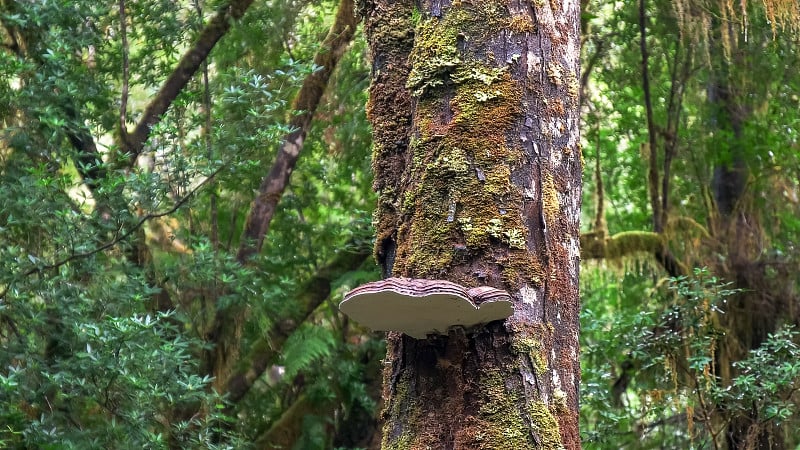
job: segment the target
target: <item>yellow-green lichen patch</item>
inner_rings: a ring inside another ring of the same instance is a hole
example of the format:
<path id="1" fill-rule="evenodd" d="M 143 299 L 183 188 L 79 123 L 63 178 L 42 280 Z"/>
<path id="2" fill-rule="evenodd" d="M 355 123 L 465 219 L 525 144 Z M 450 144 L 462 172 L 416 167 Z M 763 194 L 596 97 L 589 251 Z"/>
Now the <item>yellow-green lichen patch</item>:
<path id="1" fill-rule="evenodd" d="M 464 443 L 463 447 L 483 449 L 527 449 L 534 448 L 529 437 L 529 429 L 517 404 L 517 396 L 507 391 L 505 384 L 505 379 L 499 370 L 490 370 L 482 373 L 479 382 L 481 405 L 477 417 L 471 417 L 467 419 L 468 426 L 463 429 L 458 439 L 459 443 Z"/>
<path id="2" fill-rule="evenodd" d="M 553 176 L 550 172 L 544 172 L 542 179 L 542 206 L 545 218 L 547 222 L 548 226 L 552 226 L 558 218 L 561 210 L 556 187 Z"/>
<path id="3" fill-rule="evenodd" d="M 526 15 L 515 14 L 509 19 L 508 28 L 512 31 L 520 33 L 527 33 L 535 31 L 535 26 L 530 16 Z"/>
<path id="4" fill-rule="evenodd" d="M 392 402 L 385 405 L 386 410 L 381 414 L 385 417 L 405 417 L 404 426 L 404 430 L 399 436 L 395 436 L 396 432 L 388 428 L 390 421 L 384 426 L 381 448 L 402 450 L 414 448 L 413 435 L 413 430 L 420 419 L 420 414 L 416 399 L 409 396 L 409 385 L 411 381 L 408 375 L 410 372 L 406 371 L 396 382 L 393 387 L 394 391 L 392 398 Z M 388 379 L 386 376 L 389 372 L 384 375 L 386 385 Z"/>
<path id="5" fill-rule="evenodd" d="M 554 62 L 550 62 L 547 66 L 547 70 L 548 80 L 556 86 L 560 86 L 563 82 L 563 70 L 560 65 Z"/>
<path id="6" fill-rule="evenodd" d="M 577 77 L 571 72 L 567 72 L 565 75 L 567 88 L 567 93 L 571 102 L 574 104 L 579 101 L 580 89 L 580 83 Z"/>
<path id="7" fill-rule="evenodd" d="M 454 125 L 478 131 L 489 131 L 482 136 L 496 135 L 498 131 L 503 132 L 512 126 L 522 112 L 518 99 L 521 95 L 521 90 L 517 82 L 513 80 L 507 71 L 501 71 L 492 76 L 490 84 L 486 85 L 484 76 L 476 76 L 457 85 L 451 105 L 456 115 L 453 119 Z M 488 89 L 492 91 L 492 98 L 484 102 L 474 94 Z M 480 66 L 474 64 L 472 68 L 477 73 L 484 73 L 491 69 L 477 70 Z"/>
<path id="8" fill-rule="evenodd" d="M 544 277 L 544 270 L 540 261 L 526 250 L 520 250 L 512 249 L 507 256 L 503 258 L 499 261 L 502 266 L 501 274 L 505 285 L 513 289 L 516 289 L 527 283 L 531 283 L 535 285 L 539 285 Z"/>
<path id="9" fill-rule="evenodd" d="M 547 369 L 547 365 L 546 358 L 544 354 L 544 350 L 541 342 L 531 337 L 522 335 L 523 336 L 515 337 L 511 345 L 511 349 L 513 353 L 520 357 L 529 357 L 533 368 L 539 376 L 545 373 Z"/>
<path id="10" fill-rule="evenodd" d="M 526 411 L 532 425 L 533 431 L 537 438 L 537 448 L 543 450 L 548 449 L 563 449 L 558 421 L 544 402 L 540 401 L 536 401 L 527 406 Z"/>
<path id="11" fill-rule="evenodd" d="M 457 147 L 453 147 L 449 151 L 440 153 L 433 161 L 428 164 L 426 168 L 433 177 L 457 178 L 465 176 L 469 171 L 469 163 L 463 150 Z"/>
<path id="12" fill-rule="evenodd" d="M 415 44 L 409 60 L 412 66 L 406 85 L 415 95 L 420 96 L 426 92 L 450 82 L 459 83 L 466 79 L 473 79 L 467 67 L 462 67 L 463 59 L 458 45 L 471 37 L 481 36 L 502 24 L 505 13 L 502 8 L 506 8 L 503 1 L 482 1 L 480 2 L 455 2 L 444 12 L 443 18 L 431 17 L 418 19 L 415 28 Z M 491 76 L 491 71 L 480 76 Z"/>
<path id="13" fill-rule="evenodd" d="M 499 196 L 505 196 L 511 191 L 513 186 L 510 182 L 511 178 L 511 168 L 506 164 L 497 164 L 492 167 L 488 168 L 484 171 L 486 179 L 486 183 L 485 184 L 487 192 Z"/>
<path id="14" fill-rule="evenodd" d="M 453 72 L 462 61 L 457 46 L 457 39 L 458 31 L 448 23 L 437 18 L 420 19 L 415 31 L 416 38 L 415 45 L 410 58 L 412 68 L 409 74 L 406 86 L 416 95 L 420 95 L 427 89 L 433 88 L 444 84 L 448 73 Z"/>
<path id="15" fill-rule="evenodd" d="M 564 391 L 559 388 L 555 388 L 552 395 L 552 399 L 551 403 L 552 409 L 559 413 L 568 413 L 567 399 L 567 395 Z"/>

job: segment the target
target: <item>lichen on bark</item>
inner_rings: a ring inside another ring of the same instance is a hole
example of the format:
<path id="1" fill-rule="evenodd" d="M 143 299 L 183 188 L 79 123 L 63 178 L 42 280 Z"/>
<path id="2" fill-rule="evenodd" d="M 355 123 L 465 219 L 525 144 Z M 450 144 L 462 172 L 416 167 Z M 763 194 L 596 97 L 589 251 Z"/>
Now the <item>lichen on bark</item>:
<path id="1" fill-rule="evenodd" d="M 504 323 L 494 322 L 469 333 L 452 329 L 449 335 L 417 340 L 390 332 L 384 391 L 384 448 L 452 448 L 475 449 L 512 448 L 579 448 L 577 429 L 577 384 L 579 380 L 577 346 L 578 222 L 580 202 L 580 151 L 577 138 L 578 104 L 571 87 L 577 76 L 579 5 L 575 0 L 565 0 L 556 11 L 549 2 L 528 4 L 506 1 L 424 0 L 407 17 L 413 29 L 413 47 L 407 54 L 403 83 L 412 113 L 404 142 L 406 150 L 402 174 L 393 173 L 384 188 L 393 195 L 391 207 L 378 211 L 378 247 L 389 234 L 397 245 L 392 275 L 450 280 L 466 286 L 488 285 L 508 290 L 514 299 L 516 313 Z M 375 4 L 387 9 L 391 0 L 376 0 Z M 384 120 L 373 113 L 371 120 Z"/>
<path id="2" fill-rule="evenodd" d="M 518 288 L 524 280 L 537 279 L 541 276 L 541 262 L 530 254 L 525 244 L 527 229 L 520 214 L 523 198 L 520 188 L 512 182 L 512 173 L 522 165 L 523 152 L 508 139 L 507 132 L 521 117 L 521 87 L 510 75 L 506 64 L 492 65 L 460 50 L 458 41 L 474 30 L 485 31 L 484 25 L 501 22 L 497 4 L 489 2 L 476 12 L 455 8 L 443 19 L 433 17 L 424 19 L 417 25 L 415 45 L 410 58 L 412 66 L 407 85 L 416 95 L 416 110 L 411 149 L 412 157 L 406 173 L 403 213 L 410 216 L 399 229 L 399 243 L 396 273 L 418 276 L 438 276 L 447 270 L 452 278 L 467 285 L 476 284 L 474 273 L 462 273 L 453 277 L 452 266 L 480 260 L 482 265 L 495 264 L 503 275 L 499 282 Z M 505 247 L 505 252 L 496 252 L 495 245 Z M 477 270 L 488 273 L 487 266 Z"/>

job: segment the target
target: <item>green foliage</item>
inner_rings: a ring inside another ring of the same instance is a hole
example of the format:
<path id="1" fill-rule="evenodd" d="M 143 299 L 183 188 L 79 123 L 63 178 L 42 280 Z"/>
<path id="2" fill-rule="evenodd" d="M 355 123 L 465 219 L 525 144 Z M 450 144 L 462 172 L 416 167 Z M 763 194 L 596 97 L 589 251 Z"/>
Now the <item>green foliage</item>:
<path id="1" fill-rule="evenodd" d="M 245 448 L 282 419 L 300 397 L 311 405 L 294 448 L 355 448 L 373 422 L 383 343 L 340 317 L 334 305 L 344 291 L 379 276 L 370 264 L 330 281 L 331 297 L 300 325 L 284 319 L 298 312 L 301 289 L 338 253 L 372 247 L 371 215 L 370 130 L 363 113 L 370 70 L 363 36 L 359 34 L 329 84 L 260 255 L 245 268 L 235 258 L 247 210 L 288 129 L 294 96 L 305 77 L 317 70 L 312 61 L 338 2 L 308 0 L 256 2 L 219 42 L 209 58 L 151 130 L 138 165 L 127 162 L 120 129 L 123 86 L 128 83 L 127 126 L 131 131 L 174 67 L 224 1 L 125 0 L 125 46 L 118 2 L 0 0 L 0 387 L 0 448 Z M 668 202 L 672 218 L 691 218 L 700 233 L 668 228 L 669 249 L 689 266 L 715 266 L 709 271 L 666 282 L 654 263 L 624 261 L 583 268 L 583 428 L 586 448 L 708 447 L 725 425 L 746 415 L 759 427 L 783 426 L 786 446 L 797 442 L 798 332 L 782 323 L 796 323 L 796 282 L 800 164 L 796 41 L 773 33 L 770 24 L 753 14 L 733 56 L 697 36 L 679 36 L 675 2 L 647 2 L 651 87 L 662 164 L 671 93 L 679 85 L 683 95 Z M 592 2 L 583 17 L 591 27 L 584 49 L 587 61 L 598 55 L 587 93 L 583 132 L 587 171 L 584 223 L 594 222 L 594 163 L 600 158 L 609 232 L 648 230 L 652 221 L 647 189 L 647 134 L 641 77 L 637 2 Z M 241 402 L 229 404 L 207 373 L 217 311 L 242 307 L 246 312 L 239 344 L 242 362 L 277 329 L 290 331 L 277 355 Z M 737 284 L 757 273 L 760 280 L 739 290 L 720 282 L 722 272 L 739 264 L 714 233 L 713 170 L 739 161 L 748 168 L 745 195 L 738 204 L 750 245 Z M 766 330 L 765 339 L 737 361 L 723 361 L 733 332 L 723 324 L 745 293 L 765 301 L 750 308 L 774 311 L 776 327 Z M 709 100 L 709 85 L 722 78 L 729 84 L 743 118 L 738 130 L 728 124 L 734 114 Z M 675 84 L 672 74 L 688 54 L 690 77 Z M 524 246 L 513 230 L 490 230 L 515 247 Z M 127 56 L 129 76 L 121 71 Z"/>
<path id="2" fill-rule="evenodd" d="M 367 76 L 363 39 L 358 41 L 331 82 L 291 183 L 270 226 L 263 253 L 247 268 L 235 259 L 244 216 L 286 133 L 292 100 L 304 78 L 318 69 L 311 61 L 338 5 L 334 2 L 258 2 L 219 44 L 151 130 L 138 163 L 130 163 L 121 139 L 120 118 L 125 113 L 129 133 L 222 1 L 125 0 L 123 23 L 118 4 L 99 5 L 92 1 L 32 2 L 0 1 L 0 294 L 0 448 L 245 448 L 283 414 L 297 394 L 311 398 L 315 409 L 302 441 L 331 443 L 341 424 L 355 415 L 371 418 L 373 406 L 362 368 L 379 354 L 380 342 L 354 345 L 342 337 L 353 333 L 327 308 L 322 308 L 286 342 L 286 348 L 269 368 L 287 375 L 273 384 L 265 375 L 242 404 L 230 405 L 209 374 L 210 337 L 218 310 L 245 308 L 248 313 L 238 341 L 243 365 L 248 350 L 298 308 L 299 289 L 340 251 L 359 251 L 371 246 L 369 227 L 373 200 L 369 170 L 369 129 L 363 114 Z M 372 267 L 346 277 L 375 278 Z M 309 380 L 296 387 L 294 379 Z"/>
<path id="3" fill-rule="evenodd" d="M 733 379 L 731 385 L 725 388 L 715 386 L 711 393 L 713 398 L 717 404 L 725 405 L 732 412 L 753 412 L 760 423 L 774 422 L 778 426 L 794 417 L 797 407 L 793 397 L 800 375 L 800 348 L 797 343 L 800 339 L 800 332 L 790 327 L 769 335 L 768 339 L 757 349 L 751 352 L 749 357 L 734 364 L 739 371 L 739 375 Z M 795 432 L 794 439 L 799 439 Z"/>
<path id="4" fill-rule="evenodd" d="M 83 268 L 63 267 L 56 276 L 31 283 L 17 283 L 13 292 L 7 294 L 2 305 L 3 320 L 14 333 L 4 337 L 4 347 L 0 354 L 0 364 L 5 368 L 0 389 L 0 422 L 4 424 L 0 437 L 4 447 L 49 447 L 56 442 L 63 448 L 107 448 L 125 442 L 144 447 L 164 447 L 169 439 L 185 443 L 188 447 L 211 446 L 225 419 L 216 413 L 223 400 L 206 391 L 210 379 L 198 374 L 193 352 L 199 342 L 181 334 L 173 313 L 159 313 L 154 316 L 146 312 L 144 298 L 154 293 L 135 268 L 118 261 L 98 260 L 83 264 Z M 165 416 L 170 407 L 177 404 L 208 405 L 214 413 L 204 417 L 182 418 Z M 74 281 L 79 274 L 93 282 L 82 286 Z"/>
<path id="5" fill-rule="evenodd" d="M 672 2 L 589 2 L 583 17 L 587 31 L 583 49 L 588 68 L 582 132 L 586 162 L 583 224 L 588 231 L 596 224 L 600 174 L 605 222 L 610 233 L 653 230 L 650 159 L 653 155 L 659 204 L 668 211 L 661 224 L 666 248 L 652 256 L 638 255 L 582 267 L 584 317 L 582 322 L 584 395 L 581 409 L 586 448 L 701 448 L 716 447 L 757 448 L 768 444 L 791 449 L 800 441 L 794 409 L 798 399 L 789 386 L 797 380 L 793 359 L 797 335 L 787 324 L 798 323 L 797 271 L 800 264 L 796 250 L 798 205 L 797 98 L 798 72 L 787 68 L 797 64 L 796 35 L 774 32 L 761 7 L 771 3 L 743 2 L 741 8 L 727 9 L 724 2 L 708 2 L 700 9 L 697 2 L 680 0 Z M 639 6 L 643 3 L 652 123 L 648 124 L 645 105 Z M 679 265 L 709 269 L 667 282 L 667 274 L 680 275 Z M 749 24 L 736 27 L 731 19 Z"/>
<path id="6" fill-rule="evenodd" d="M 794 389 L 800 378 L 798 332 L 789 327 L 773 334 L 746 358 L 735 363 L 738 373 L 732 378 L 722 372 L 720 359 L 726 336 L 718 323 L 719 316 L 724 314 L 728 299 L 737 293 L 702 269 L 691 276 L 671 279 L 665 289 L 642 293 L 635 290 L 641 275 L 631 274 L 621 277 L 616 286 L 599 277 L 584 286 L 588 295 L 582 316 L 583 350 L 582 434 L 586 448 L 705 448 L 721 444 L 727 426 L 743 411 L 758 419 L 753 426 L 766 427 L 792 420 L 795 412 Z M 796 433 L 786 437 L 794 441 L 800 438 Z M 626 304 L 629 299 L 636 299 L 638 304 Z M 609 298 L 618 300 L 608 305 Z"/>

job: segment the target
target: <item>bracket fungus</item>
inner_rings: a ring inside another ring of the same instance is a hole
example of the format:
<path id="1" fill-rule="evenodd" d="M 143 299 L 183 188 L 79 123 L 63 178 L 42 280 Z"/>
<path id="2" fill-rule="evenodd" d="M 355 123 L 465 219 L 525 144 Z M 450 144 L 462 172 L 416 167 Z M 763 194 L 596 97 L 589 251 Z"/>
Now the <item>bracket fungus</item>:
<path id="1" fill-rule="evenodd" d="M 485 286 L 468 289 L 458 284 L 442 280 L 417 279 L 394 277 L 379 281 L 368 283 L 349 291 L 339 305 L 340 310 L 359 323 L 373 330 L 380 331 L 399 331 L 418 339 L 423 339 L 430 334 L 447 334 L 450 328 L 460 326 L 467 328 L 477 325 L 507 318 L 513 313 L 513 306 L 510 295 L 505 291 Z"/>

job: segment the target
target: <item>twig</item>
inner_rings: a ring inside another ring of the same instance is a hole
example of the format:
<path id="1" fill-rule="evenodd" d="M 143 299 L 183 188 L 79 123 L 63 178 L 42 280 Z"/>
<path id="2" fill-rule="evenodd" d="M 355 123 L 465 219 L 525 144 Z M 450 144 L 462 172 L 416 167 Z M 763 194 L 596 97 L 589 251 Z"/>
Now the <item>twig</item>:
<path id="1" fill-rule="evenodd" d="M 646 114 L 647 125 L 649 140 L 649 172 L 648 177 L 649 181 L 651 206 L 653 211 L 653 217 L 654 231 L 659 232 L 663 231 L 663 225 L 661 221 L 661 209 L 659 199 L 658 172 L 657 157 L 658 153 L 657 148 L 657 139 L 654 120 L 649 79 L 648 58 L 648 53 L 646 39 L 646 0 L 640 0 L 639 7 L 640 49 L 642 57 L 642 81 Z"/>
<path id="2" fill-rule="evenodd" d="M 153 127 L 160 122 L 163 114 L 167 112 L 170 106 L 206 59 L 216 44 L 228 31 L 234 21 L 241 19 L 254 0 L 231 0 L 219 8 L 217 13 L 202 30 L 193 46 L 185 53 L 169 77 L 165 80 L 157 94 L 146 108 L 134 129 L 123 143 L 127 153 L 126 158 L 127 165 L 131 167 L 143 149 Z"/>
<path id="3" fill-rule="evenodd" d="M 150 213 L 143 216 L 128 230 L 120 233 L 121 228 L 117 230 L 117 234 L 108 242 L 93 249 L 84 252 L 74 253 L 67 257 L 52 263 L 33 267 L 14 277 L 0 293 L 0 300 L 4 299 L 8 292 L 16 281 L 33 274 L 55 269 L 76 260 L 89 257 L 109 249 L 130 236 L 145 224 L 149 220 L 169 215 L 175 212 L 227 166 L 223 164 L 213 172 L 186 195 L 180 199 L 170 209 L 157 213 Z"/>
<path id="4" fill-rule="evenodd" d="M 120 132 L 124 142 L 127 138 L 127 109 L 129 93 L 129 51 L 127 38 L 127 34 L 125 6 L 125 0 L 119 0 L 119 8 L 120 32 L 122 48 L 122 81 L 120 105 Z"/>
<path id="5" fill-rule="evenodd" d="M 209 161 L 213 159 L 213 151 L 211 137 L 212 120 L 211 99 L 209 84 L 209 64 L 207 59 L 204 59 L 202 68 L 203 100 L 204 125 L 202 131 L 206 151 L 206 155 Z M 216 250 L 219 248 L 219 236 L 218 217 L 217 196 L 216 192 L 213 188 L 210 193 L 210 206 L 211 226 L 210 237 L 212 248 Z M 199 0 L 194 0 L 194 4 L 197 14 L 199 22 L 202 23 L 203 17 L 202 7 Z"/>

